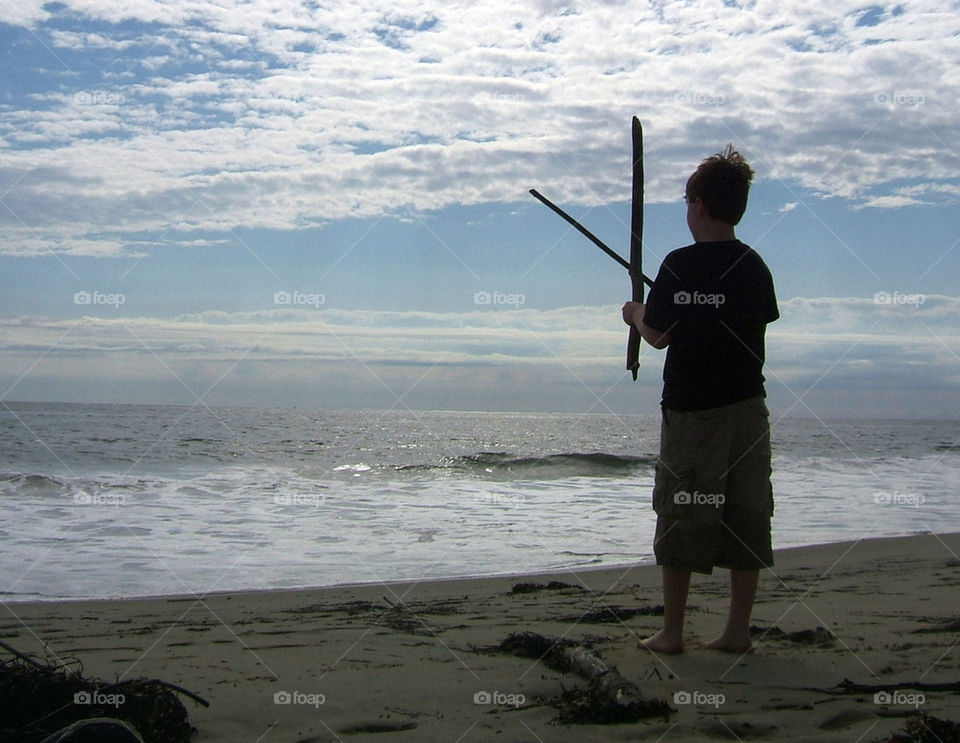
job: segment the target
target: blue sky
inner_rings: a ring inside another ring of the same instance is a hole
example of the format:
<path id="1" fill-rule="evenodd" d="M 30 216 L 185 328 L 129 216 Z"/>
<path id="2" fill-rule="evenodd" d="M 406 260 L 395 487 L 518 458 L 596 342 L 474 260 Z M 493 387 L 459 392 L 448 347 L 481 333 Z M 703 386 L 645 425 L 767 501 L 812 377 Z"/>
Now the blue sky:
<path id="1" fill-rule="evenodd" d="M 762 253 L 774 274 L 783 318 L 769 328 L 767 373 L 771 407 L 783 415 L 957 416 L 960 411 L 960 209 L 957 37 L 960 21 L 956 4 L 709 2 L 318 3 L 78 2 L 0 2 L 0 399 L 357 407 L 646 412 L 657 410 L 662 354 L 645 348 L 639 383 L 622 370 L 626 333 L 618 312 L 630 289 L 626 273 L 527 194 L 531 186 L 563 205 L 618 251 L 628 253 L 631 115 L 640 115 L 646 134 L 645 269 L 653 276 L 665 252 L 689 242 L 681 196 L 685 179 L 700 160 L 732 141 L 758 172 L 739 236 Z"/>

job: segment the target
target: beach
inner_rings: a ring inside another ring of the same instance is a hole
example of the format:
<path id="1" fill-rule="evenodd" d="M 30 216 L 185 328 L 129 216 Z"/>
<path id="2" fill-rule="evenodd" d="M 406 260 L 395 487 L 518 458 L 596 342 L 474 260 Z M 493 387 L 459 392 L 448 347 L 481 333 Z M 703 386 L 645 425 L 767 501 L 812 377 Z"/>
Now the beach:
<path id="1" fill-rule="evenodd" d="M 5 603 L 0 635 L 10 645 L 39 659 L 82 661 L 83 674 L 112 681 L 146 677 L 177 684 L 210 702 L 206 708 L 184 698 L 197 741 L 507 741 L 706 740 L 886 741 L 917 708 L 938 718 L 960 719 L 960 697 L 956 692 L 899 690 L 843 694 L 837 688 L 845 679 L 864 685 L 956 682 L 960 673 L 958 578 L 960 574 L 960 534 L 928 534 L 778 550 L 774 569 L 763 572 L 753 617 L 755 650 L 742 656 L 705 650 L 697 645 L 719 633 L 726 613 L 728 572 L 693 577 L 683 655 L 657 656 L 635 645 L 659 627 L 660 569 L 650 565 L 534 575 L 105 601 Z M 674 711 L 652 719 L 613 725 L 559 725 L 556 701 L 564 690 L 586 686 L 575 674 L 555 672 L 540 662 L 494 650 L 511 633 L 525 631 L 587 643 L 646 696 L 663 698 Z"/>

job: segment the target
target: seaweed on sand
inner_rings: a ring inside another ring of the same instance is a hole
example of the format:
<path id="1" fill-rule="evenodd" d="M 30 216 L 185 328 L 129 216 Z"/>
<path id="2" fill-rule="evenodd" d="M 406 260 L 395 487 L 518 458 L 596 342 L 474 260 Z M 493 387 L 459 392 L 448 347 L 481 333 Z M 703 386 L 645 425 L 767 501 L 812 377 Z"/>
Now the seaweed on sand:
<path id="1" fill-rule="evenodd" d="M 192 732 L 187 713 L 177 694 L 182 694 L 207 707 L 207 702 L 193 693 L 174 685 L 155 679 L 134 679 L 114 683 L 83 677 L 82 670 L 71 670 L 63 666 L 41 663 L 0 641 L 0 646 L 12 654 L 13 658 L 0 661 L 0 729 L 18 733 L 28 743 L 39 741 L 74 722 L 92 718 L 107 718 L 121 720 L 132 726 L 147 743 L 188 743 Z"/>

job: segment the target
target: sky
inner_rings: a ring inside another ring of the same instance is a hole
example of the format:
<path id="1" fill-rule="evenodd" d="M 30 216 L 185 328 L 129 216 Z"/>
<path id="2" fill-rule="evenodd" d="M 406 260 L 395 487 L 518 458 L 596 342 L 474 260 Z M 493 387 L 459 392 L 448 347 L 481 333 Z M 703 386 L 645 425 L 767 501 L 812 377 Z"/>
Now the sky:
<path id="1" fill-rule="evenodd" d="M 528 194 L 535 187 L 575 216 L 622 254 L 629 254 L 630 119 L 639 115 L 644 127 L 645 196 L 644 269 L 652 277 L 667 252 L 690 242 L 682 196 L 684 181 L 701 160 L 732 142 L 757 171 L 747 212 L 736 232 L 761 254 L 773 272 L 782 318 L 768 328 L 766 377 L 771 410 L 794 416 L 960 417 L 960 116 L 960 4 L 953 2 L 597 2 L 225 2 L 130 0 L 0 1 L 0 403 L 24 400 L 399 409 L 527 410 L 596 413 L 657 411 L 664 352 L 643 348 L 638 382 L 623 368 L 626 337 L 619 306 L 630 297 L 627 273 Z"/>

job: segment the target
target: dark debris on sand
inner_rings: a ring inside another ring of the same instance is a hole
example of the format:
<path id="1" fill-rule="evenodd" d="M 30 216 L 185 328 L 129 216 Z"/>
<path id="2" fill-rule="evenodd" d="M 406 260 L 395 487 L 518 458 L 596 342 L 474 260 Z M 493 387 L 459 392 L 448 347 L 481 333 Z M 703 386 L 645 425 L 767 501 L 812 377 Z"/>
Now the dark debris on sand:
<path id="1" fill-rule="evenodd" d="M 663 605 L 656 605 L 637 607 L 609 606 L 605 605 L 578 615 L 572 615 L 559 619 L 565 622 L 577 622 L 593 624 L 609 624 L 622 622 L 637 616 L 662 616 L 664 611 Z"/>
<path id="2" fill-rule="evenodd" d="M 114 683 L 82 677 L 82 667 L 77 670 L 40 663 L 4 644 L 4 648 L 16 655 L 12 659 L 0 661 L 0 730 L 17 732 L 25 743 L 40 741 L 74 722 L 92 718 L 108 718 L 121 720 L 132 726 L 147 743 L 189 743 L 192 728 L 186 710 L 175 692 L 185 694 L 201 704 L 207 704 L 204 700 L 183 689 L 156 679 L 137 679 Z"/>
<path id="3" fill-rule="evenodd" d="M 672 709 L 665 700 L 653 698 L 625 705 L 612 703 L 602 695 L 597 693 L 592 685 L 586 689 L 565 689 L 557 699 L 551 701 L 551 705 L 559 707 L 559 714 L 556 722 L 563 724 L 626 724 L 657 717 L 667 718 Z"/>
<path id="4" fill-rule="evenodd" d="M 889 743 L 960 743 L 960 724 L 951 720 L 937 718 L 922 712 L 918 712 L 911 715 L 906 721 L 902 733 L 897 733 L 890 739 Z"/>
<path id="5" fill-rule="evenodd" d="M 582 592 L 587 591 L 584 587 L 555 580 L 546 584 L 531 582 L 521 582 L 514 584 L 511 590 L 511 594 L 520 594 L 531 593 L 546 590 L 559 590 L 572 589 Z"/>
<path id="6" fill-rule="evenodd" d="M 754 625 L 749 628 L 751 637 L 759 636 L 768 639 L 779 639 L 799 644 L 828 646 L 834 644 L 835 636 L 830 630 L 819 626 L 814 629 L 809 629 L 790 632 L 786 632 L 775 625 L 768 627 L 761 627 Z"/>
<path id="7" fill-rule="evenodd" d="M 936 624 L 924 626 L 912 631 L 914 634 L 935 633 L 947 633 L 960 632 L 960 618 L 944 621 L 942 621 Z"/>

